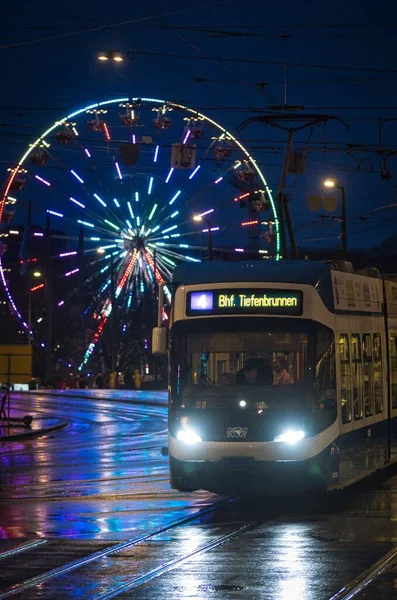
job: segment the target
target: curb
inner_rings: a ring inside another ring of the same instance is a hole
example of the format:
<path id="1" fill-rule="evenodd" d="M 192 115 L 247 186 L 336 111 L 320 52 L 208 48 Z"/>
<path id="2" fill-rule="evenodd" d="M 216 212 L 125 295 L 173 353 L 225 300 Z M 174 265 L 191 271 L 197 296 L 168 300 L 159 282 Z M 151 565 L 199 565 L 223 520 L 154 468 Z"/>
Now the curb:
<path id="1" fill-rule="evenodd" d="M 11 434 L 11 435 L 0 436 L 0 442 L 6 442 L 21 439 L 39 437 L 47 434 L 52 432 L 59 431 L 65 429 L 69 425 L 69 421 L 62 421 L 56 425 L 49 427 L 44 427 L 40 429 L 34 430 L 26 431 L 22 433 Z"/>

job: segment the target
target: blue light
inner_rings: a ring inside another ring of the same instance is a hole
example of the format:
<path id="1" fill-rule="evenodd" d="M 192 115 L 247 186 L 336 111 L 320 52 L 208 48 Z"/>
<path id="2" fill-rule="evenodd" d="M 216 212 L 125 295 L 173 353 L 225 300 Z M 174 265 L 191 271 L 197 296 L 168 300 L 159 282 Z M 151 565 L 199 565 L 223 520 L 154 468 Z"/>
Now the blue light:
<path id="1" fill-rule="evenodd" d="M 179 211 L 175 211 L 172 215 L 171 213 L 171 218 L 173 218 L 179 214 Z"/>
<path id="2" fill-rule="evenodd" d="M 55 211 L 49 210 L 47 210 L 47 214 L 48 213 L 55 216 L 59 217 L 63 217 L 64 215 Z"/>
<path id="3" fill-rule="evenodd" d="M 153 179 L 155 178 L 151 177 L 149 183 L 148 190 L 148 194 L 150 195 L 152 191 L 153 181 Z"/>
<path id="4" fill-rule="evenodd" d="M 79 182 L 83 184 L 84 182 L 84 180 L 73 170 L 71 170 L 71 172 L 75 177 L 76 178 L 80 181 Z"/>
<path id="5" fill-rule="evenodd" d="M 154 162 L 158 162 L 157 161 L 159 150 L 159 145 L 157 145 L 156 148 L 154 156 Z"/>
<path id="6" fill-rule="evenodd" d="M 192 179 L 201 167 L 201 165 L 198 165 L 194 170 L 189 177 L 189 180 Z"/>
<path id="7" fill-rule="evenodd" d="M 139 193 L 137 192 L 135 192 L 135 201 L 138 202 L 139 202 Z"/>
<path id="8" fill-rule="evenodd" d="M 105 202 L 95 193 L 93 194 L 96 199 L 105 207 L 107 206 Z"/>
<path id="9" fill-rule="evenodd" d="M 190 261 L 193 262 L 200 262 L 202 261 L 189 256 L 185 256 L 185 259 Z"/>
<path id="10" fill-rule="evenodd" d="M 174 170 L 174 168 L 172 167 L 169 172 L 165 181 L 167 183 L 168 183 Z"/>
<path id="11" fill-rule="evenodd" d="M 173 197 L 170 201 L 169 204 L 172 205 L 179 196 L 181 194 L 181 190 L 178 190 L 178 191 Z"/>
<path id="12" fill-rule="evenodd" d="M 117 208 L 120 208 L 120 205 L 117 199 L 114 199 L 114 202 Z"/>
<path id="13" fill-rule="evenodd" d="M 214 296 L 213 292 L 192 292 L 190 296 L 190 311 L 206 311 L 213 310 Z"/>
<path id="14" fill-rule="evenodd" d="M 172 230 L 173 230 L 178 227 L 178 225 L 174 225 L 174 226 L 168 228 L 163 231 L 162 233 L 166 233 Z"/>
<path id="15" fill-rule="evenodd" d="M 115 165 L 117 172 L 118 175 L 120 180 L 122 180 L 122 175 L 118 162 L 115 162 Z"/>
<path id="16" fill-rule="evenodd" d="M 77 205 L 84 209 L 85 209 L 85 205 L 80 202 L 72 197 L 69 197 L 71 198 L 69 199 Z"/>

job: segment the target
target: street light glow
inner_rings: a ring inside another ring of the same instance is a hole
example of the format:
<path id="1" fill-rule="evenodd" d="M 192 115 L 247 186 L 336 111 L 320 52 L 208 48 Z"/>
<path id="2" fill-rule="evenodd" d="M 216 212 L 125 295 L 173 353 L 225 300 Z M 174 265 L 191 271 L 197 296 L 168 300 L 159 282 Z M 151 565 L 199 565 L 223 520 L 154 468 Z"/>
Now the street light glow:
<path id="1" fill-rule="evenodd" d="M 193 220 L 198 222 L 202 220 L 202 219 L 201 215 L 194 215 L 193 218 Z"/>
<path id="2" fill-rule="evenodd" d="M 41 275 L 41 272 L 35 271 L 33 274 L 33 276 L 37 278 L 40 277 L 41 277 L 42 273 Z"/>
<path id="3" fill-rule="evenodd" d="M 323 183 L 324 186 L 330 188 L 336 187 L 335 186 L 335 181 L 331 179 L 326 179 Z"/>
<path id="4" fill-rule="evenodd" d="M 115 55 L 114 57 L 113 55 L 113 60 L 117 62 L 122 62 L 124 60 L 122 56 L 120 55 Z"/>
<path id="5" fill-rule="evenodd" d="M 105 61 L 109 60 L 108 56 L 104 54 L 99 54 L 97 58 L 101 61 Z"/>

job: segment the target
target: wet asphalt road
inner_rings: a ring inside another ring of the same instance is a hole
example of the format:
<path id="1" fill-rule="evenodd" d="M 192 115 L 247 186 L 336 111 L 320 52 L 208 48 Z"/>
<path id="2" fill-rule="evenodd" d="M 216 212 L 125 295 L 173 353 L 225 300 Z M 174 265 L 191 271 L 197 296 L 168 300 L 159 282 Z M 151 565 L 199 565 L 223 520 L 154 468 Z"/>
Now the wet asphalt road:
<path id="1" fill-rule="evenodd" d="M 160 452 L 166 441 L 166 418 L 165 395 L 160 393 L 108 392 L 89 391 L 85 398 L 62 395 L 35 395 L 14 397 L 15 407 L 38 416 L 67 419 L 70 423 L 66 429 L 41 437 L 0 444 L 0 553 L 37 540 L 42 544 L 0 561 L 0 590 L 79 558 L 171 523 L 219 500 L 209 493 L 181 494 L 169 489 L 167 459 Z M 281 500 L 265 500 L 249 505 L 236 502 L 204 517 L 64 574 L 14 594 L 13 598 L 34 599 L 100 598 L 108 589 L 115 589 L 135 577 L 140 583 L 121 594 L 117 598 L 188 598 L 293 600 L 297 599 L 326 600 L 397 544 L 397 476 L 390 472 L 390 478 L 372 479 L 346 492 L 326 498 L 288 498 Z M 141 577 L 151 569 L 185 556 L 193 551 L 217 540 L 247 523 L 254 526 L 241 535 L 175 566 L 173 570 L 152 579 Z M 397 598 L 397 569 L 390 569 L 356 598 Z"/>

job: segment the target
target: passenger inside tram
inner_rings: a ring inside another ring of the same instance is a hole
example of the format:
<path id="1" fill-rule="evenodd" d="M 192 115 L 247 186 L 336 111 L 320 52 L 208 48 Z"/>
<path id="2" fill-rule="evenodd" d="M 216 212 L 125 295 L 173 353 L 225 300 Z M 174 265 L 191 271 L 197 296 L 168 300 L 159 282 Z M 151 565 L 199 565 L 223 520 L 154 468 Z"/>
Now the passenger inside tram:
<path id="1" fill-rule="evenodd" d="M 287 370 L 287 360 L 282 356 L 276 356 L 273 361 L 274 377 L 273 381 L 273 385 L 281 385 L 292 384 L 293 380 L 291 376 Z"/>

